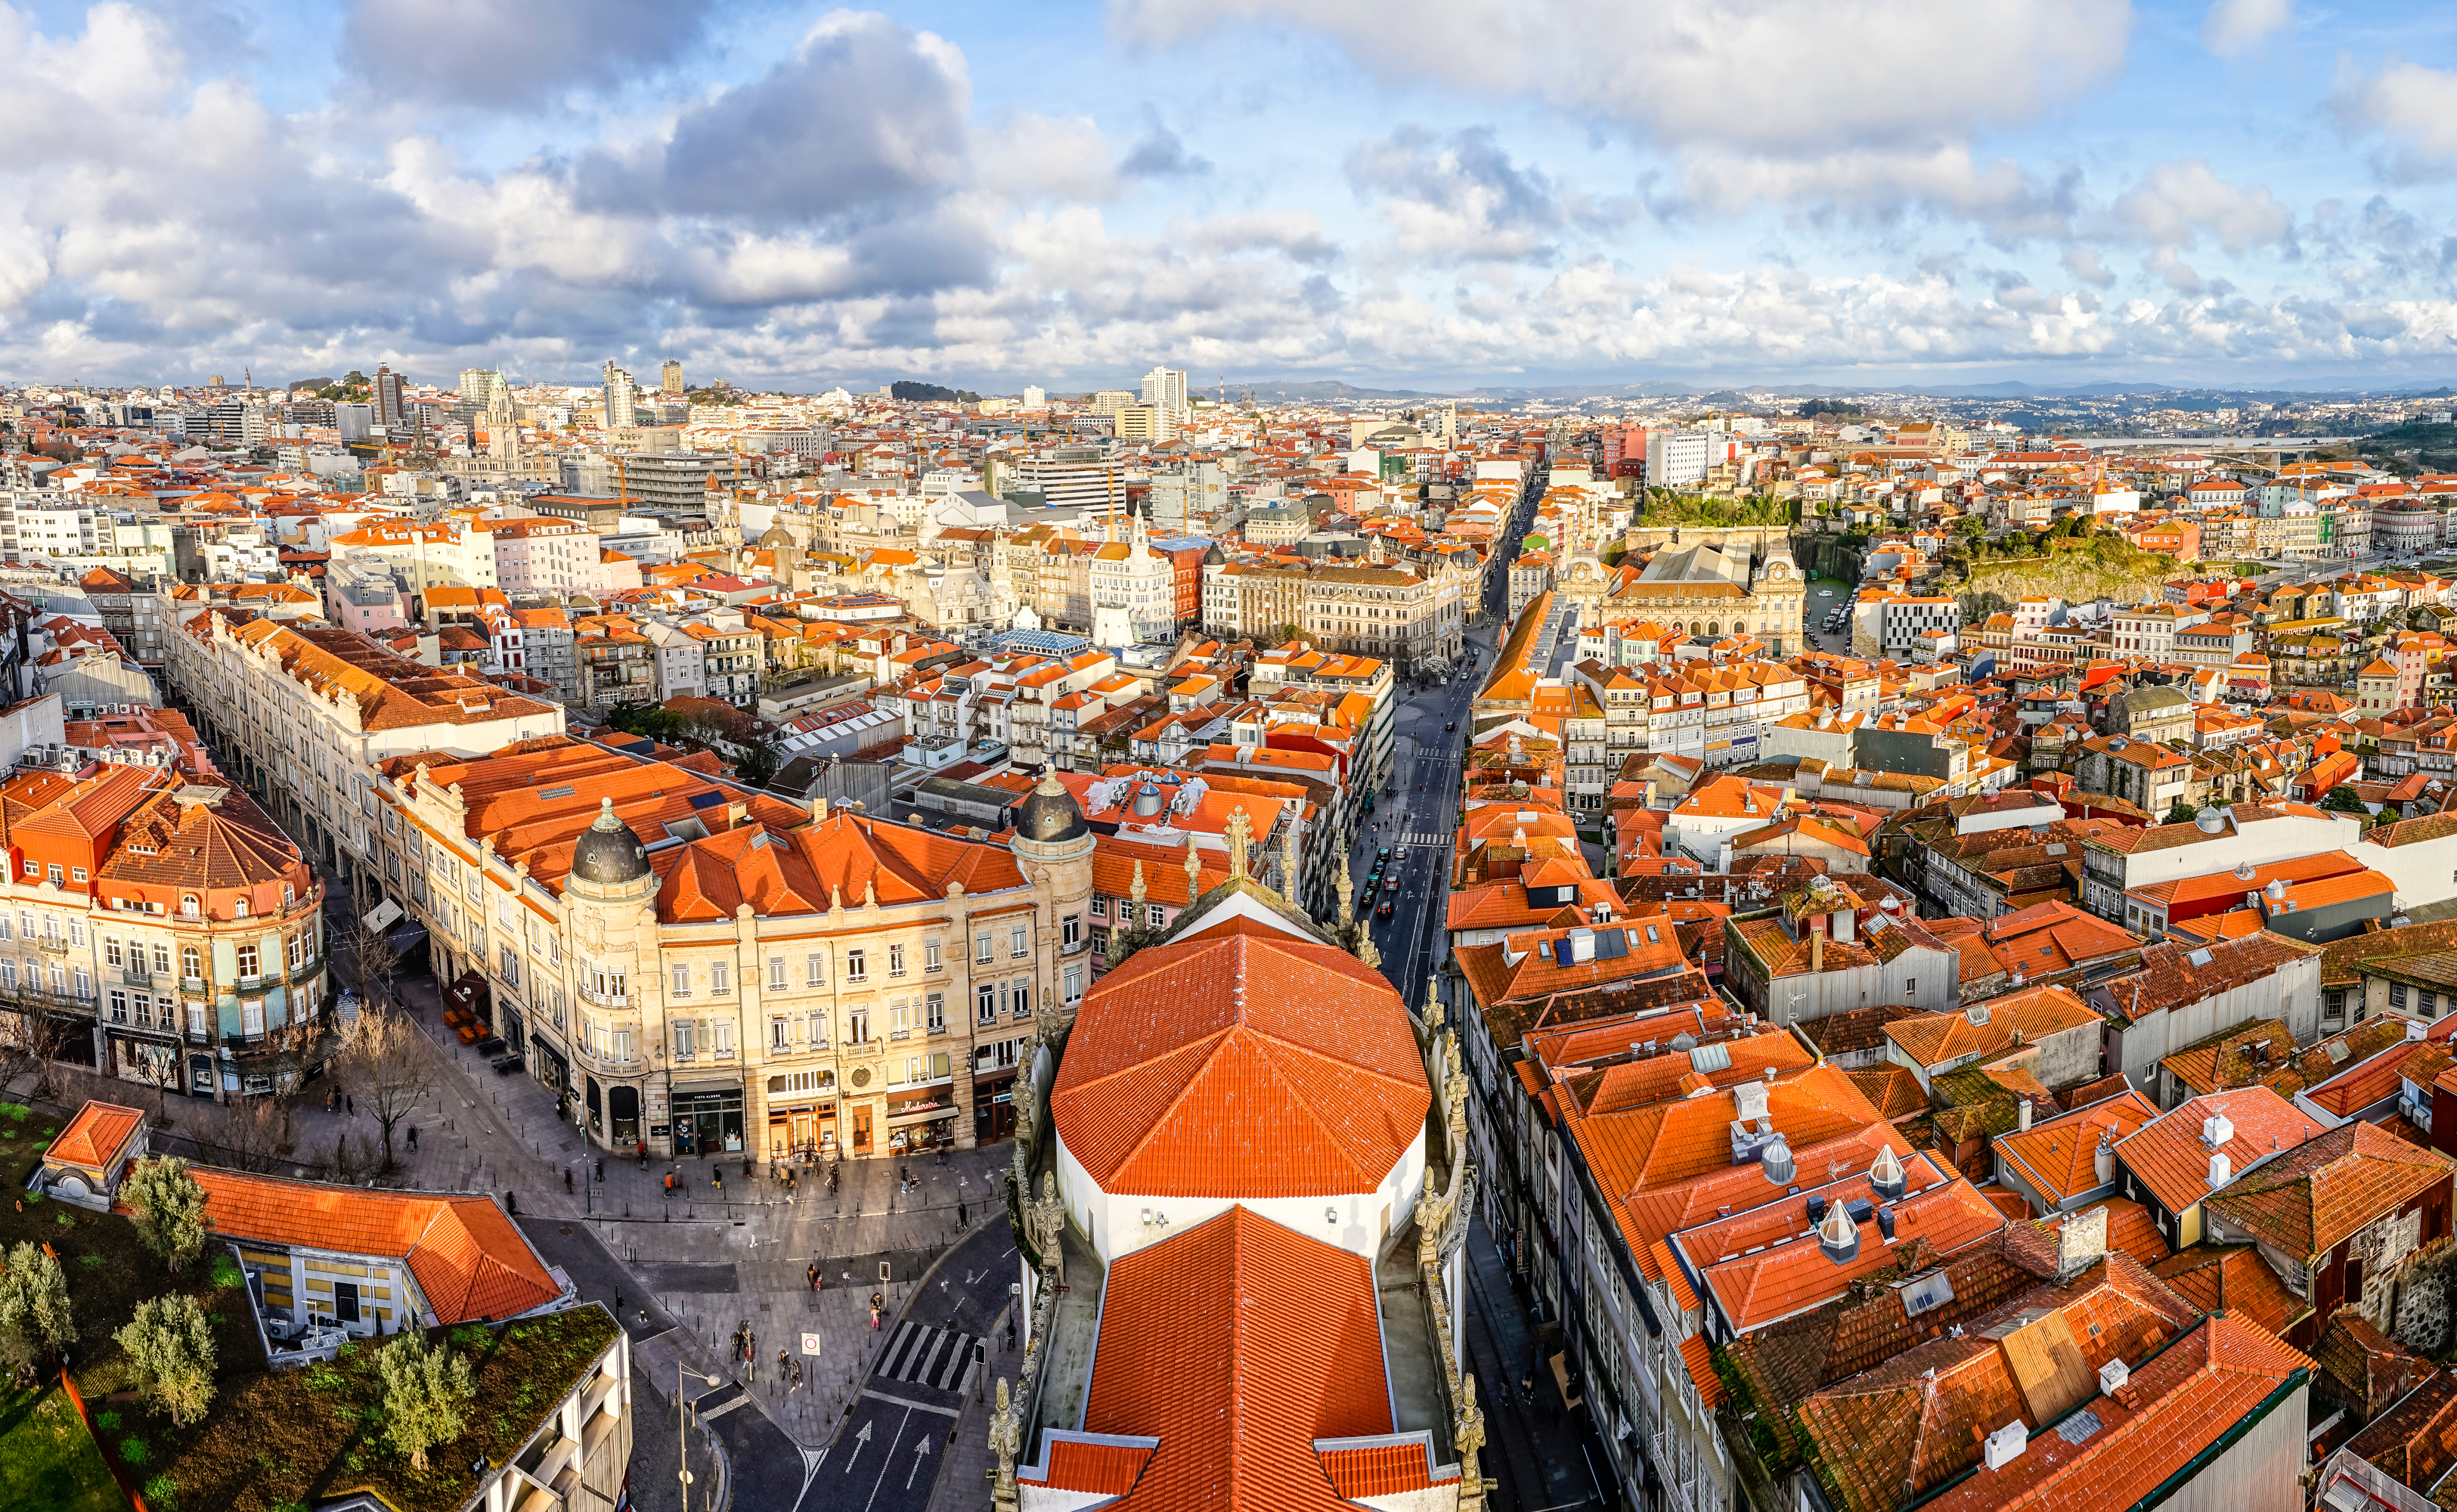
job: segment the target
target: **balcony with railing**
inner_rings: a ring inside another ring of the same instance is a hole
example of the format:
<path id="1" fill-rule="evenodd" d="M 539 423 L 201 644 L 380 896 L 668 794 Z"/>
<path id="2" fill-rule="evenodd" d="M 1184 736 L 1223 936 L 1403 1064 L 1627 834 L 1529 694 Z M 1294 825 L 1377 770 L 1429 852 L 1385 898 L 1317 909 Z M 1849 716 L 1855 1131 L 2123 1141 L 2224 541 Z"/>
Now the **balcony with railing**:
<path id="1" fill-rule="evenodd" d="M 149 987 L 153 984 L 154 973 L 140 966 L 126 966 L 119 973 L 120 981 L 127 985 L 141 987 Z"/>

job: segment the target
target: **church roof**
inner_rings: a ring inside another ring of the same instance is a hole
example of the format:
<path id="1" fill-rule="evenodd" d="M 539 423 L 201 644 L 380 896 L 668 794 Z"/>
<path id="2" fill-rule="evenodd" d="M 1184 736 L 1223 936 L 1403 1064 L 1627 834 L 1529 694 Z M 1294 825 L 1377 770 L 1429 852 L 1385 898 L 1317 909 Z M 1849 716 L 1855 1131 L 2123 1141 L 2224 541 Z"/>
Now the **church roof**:
<path id="1" fill-rule="evenodd" d="M 1375 1191 L 1422 1131 L 1431 1093 L 1404 1007 L 1383 976 L 1333 946 L 1292 935 L 1240 915 L 1188 937 L 1143 949 L 1100 981 L 1080 1009 L 1051 1097 L 1052 1117 L 1068 1150 L 1102 1188 L 1115 1193 L 1256 1198 Z"/>

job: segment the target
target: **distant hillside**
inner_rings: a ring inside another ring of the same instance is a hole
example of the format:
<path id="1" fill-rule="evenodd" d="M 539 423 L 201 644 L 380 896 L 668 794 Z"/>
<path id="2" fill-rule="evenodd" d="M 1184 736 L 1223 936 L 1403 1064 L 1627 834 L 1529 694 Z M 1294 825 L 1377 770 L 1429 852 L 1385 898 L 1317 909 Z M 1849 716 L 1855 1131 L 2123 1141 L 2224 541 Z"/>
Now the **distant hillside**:
<path id="1" fill-rule="evenodd" d="M 2085 541 L 2051 541 L 2052 554 L 1972 561 L 1969 565 L 1969 580 L 1958 590 L 1965 594 L 1992 593 L 2011 603 L 2030 594 L 2054 594 L 2075 604 L 2104 597 L 2120 604 L 2156 600 L 2164 582 L 2179 572 L 2179 564 L 2173 556 L 2140 550 L 2117 535 L 2103 533 Z"/>

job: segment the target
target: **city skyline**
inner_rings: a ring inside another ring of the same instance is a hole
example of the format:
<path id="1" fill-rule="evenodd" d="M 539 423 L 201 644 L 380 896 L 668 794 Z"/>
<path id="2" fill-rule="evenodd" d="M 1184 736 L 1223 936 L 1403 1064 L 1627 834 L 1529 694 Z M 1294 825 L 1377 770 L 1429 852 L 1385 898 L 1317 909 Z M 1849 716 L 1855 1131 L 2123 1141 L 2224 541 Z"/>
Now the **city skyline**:
<path id="1" fill-rule="evenodd" d="M 2457 162 L 2457 22 L 2412 7 L 2020 1 L 1886 8 L 1697 0 L 1651 9 L 1449 0 L 1390 31 L 1364 6 L 1125 0 L 1011 11 L 952 4 L 880 12 L 756 3 L 690 11 L 634 4 L 311 7 L 255 0 L 187 26 L 175 7 L 0 5 L 0 132 L 19 194 L 0 227 L 0 376 L 180 383 L 248 369 L 273 383 L 383 362 L 428 379 L 472 366 L 578 383 L 608 361 L 801 389 L 912 378 L 991 391 L 1112 386 L 1159 362 L 1213 383 L 1328 380 L 1411 390 L 1622 382 L 1971 385 L 2004 381 L 2388 387 L 2457 377 L 2457 255 L 2447 171 Z"/>

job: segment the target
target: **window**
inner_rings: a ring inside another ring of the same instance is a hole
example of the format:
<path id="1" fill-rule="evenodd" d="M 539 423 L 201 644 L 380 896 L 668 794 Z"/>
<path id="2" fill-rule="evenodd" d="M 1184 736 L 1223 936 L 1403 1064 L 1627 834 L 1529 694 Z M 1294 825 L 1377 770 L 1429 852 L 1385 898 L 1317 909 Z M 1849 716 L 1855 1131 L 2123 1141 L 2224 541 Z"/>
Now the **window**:
<path id="1" fill-rule="evenodd" d="M 858 983 L 866 981 L 866 950 L 857 948 L 848 950 L 846 954 L 846 978 L 848 982 Z"/>
<path id="2" fill-rule="evenodd" d="M 74 967 L 73 978 L 75 995 L 82 1000 L 91 1000 L 94 995 L 93 980 L 88 967 L 82 964 Z"/>
<path id="3" fill-rule="evenodd" d="M 937 972 L 942 969 L 941 945 L 939 941 L 934 939 L 924 942 L 924 972 Z"/>
<path id="4" fill-rule="evenodd" d="M 1096 896 L 1090 901 L 1089 909 L 1091 917 L 1098 920 L 1106 920 L 1108 905 L 1105 897 Z M 1131 905 L 1122 904 L 1121 919 L 1125 917 L 1125 909 Z"/>
<path id="5" fill-rule="evenodd" d="M 1081 944 L 1083 939 L 1082 919 L 1077 915 L 1067 915 L 1062 921 L 1062 942 L 1064 949 L 1072 950 Z"/>
<path id="6" fill-rule="evenodd" d="M 196 895 L 183 895 L 181 901 L 181 913 L 183 917 L 193 920 L 199 917 L 199 902 Z"/>
<path id="7" fill-rule="evenodd" d="M 1010 958 L 1021 958 L 1028 954 L 1028 926 L 1022 924 L 1013 925 L 1010 931 Z"/>
<path id="8" fill-rule="evenodd" d="M 239 945 L 237 949 L 237 974 L 243 979 L 251 979 L 259 976 L 258 948 L 253 943 Z"/>
<path id="9" fill-rule="evenodd" d="M 237 919 L 243 919 L 249 916 L 248 899 L 242 894 L 235 899 L 233 904 L 233 918 Z"/>
<path id="10" fill-rule="evenodd" d="M 787 1021 L 782 1015 L 773 1015 L 770 1021 L 771 1033 L 770 1049 L 783 1052 L 787 1047 Z"/>
<path id="11" fill-rule="evenodd" d="M 53 863 L 47 867 L 47 880 L 50 885 L 60 888 L 64 883 L 64 868 L 61 864 Z"/>
<path id="12" fill-rule="evenodd" d="M 864 1044 L 869 1042 L 868 1024 L 869 1013 L 867 1007 L 857 1007 L 848 1011 L 848 1041 L 854 1044 Z"/>
<path id="13" fill-rule="evenodd" d="M 1165 910 L 1163 905 L 1149 902 L 1146 906 L 1146 923 L 1152 927 L 1161 927 L 1165 922 Z"/>
<path id="14" fill-rule="evenodd" d="M 1010 1015 L 1016 1019 L 1029 1018 L 1031 1011 L 1031 983 L 1029 979 L 1019 979 L 1009 984 Z"/>
<path id="15" fill-rule="evenodd" d="M 905 946 L 900 943 L 892 943 L 888 948 L 889 968 L 888 973 L 891 978 L 900 978 L 906 974 L 905 956 Z"/>
<path id="16" fill-rule="evenodd" d="M 690 1020 L 675 1020 L 672 1025 L 672 1053 L 677 1060 L 687 1060 L 694 1057 L 696 1046 L 696 1023 Z"/>
<path id="17" fill-rule="evenodd" d="M 675 998 L 688 998 L 692 991 L 690 970 L 688 966 L 683 964 L 675 964 L 671 969 L 671 984 L 670 996 Z"/>
<path id="18" fill-rule="evenodd" d="M 931 993 L 926 998 L 927 1031 L 933 1035 L 946 1032 L 945 993 Z"/>
<path id="19" fill-rule="evenodd" d="M 166 944 L 156 942 L 152 948 L 153 970 L 167 975 L 171 968 L 170 947 Z M 132 945 L 132 960 L 134 953 Z"/>
<path id="20" fill-rule="evenodd" d="M 262 999 L 248 999 L 241 1002 L 241 1031 L 244 1036 L 251 1039 L 262 1037 L 264 1030 L 264 1009 Z"/>
<path id="21" fill-rule="evenodd" d="M 2403 983 L 2391 983 L 2389 990 L 2389 1000 L 2391 1007 L 2402 1010 L 2406 1006 L 2406 989 Z"/>
<path id="22" fill-rule="evenodd" d="M 337 1320 L 342 1323 L 354 1323 L 361 1320 L 359 1302 L 359 1289 L 356 1283 L 336 1281 L 334 1285 L 334 1307 Z"/>
<path id="23" fill-rule="evenodd" d="M 891 1002 L 889 1008 L 889 1021 L 890 1038 L 900 1040 L 908 1037 L 911 1029 L 909 1003 L 903 999 L 896 999 Z"/>
<path id="24" fill-rule="evenodd" d="M 1083 995 L 1083 979 L 1084 969 L 1081 964 L 1073 964 L 1065 967 L 1063 973 L 1063 1005 L 1071 1008 L 1079 1003 Z"/>
<path id="25" fill-rule="evenodd" d="M 768 989 L 775 991 L 785 991 L 788 986 L 785 957 L 778 956 L 768 958 Z"/>
<path id="26" fill-rule="evenodd" d="M 721 1057 L 732 1056 L 734 1051 L 734 1022 L 729 1018 L 721 1018 L 712 1022 L 712 1054 Z"/>
<path id="27" fill-rule="evenodd" d="M 992 933 L 988 931 L 978 932 L 975 938 L 977 963 L 988 963 L 993 958 Z"/>
<path id="28" fill-rule="evenodd" d="M 812 1048 L 823 1048 L 828 1045 L 827 1019 L 823 1013 L 815 1012 L 808 1015 L 807 1027 L 808 1041 Z"/>
<path id="29" fill-rule="evenodd" d="M 825 959 L 824 953 L 813 953 L 806 956 L 807 979 L 807 985 L 814 988 L 822 987 L 824 981 L 823 963 Z"/>
<path id="30" fill-rule="evenodd" d="M 709 968 L 712 995 L 728 995 L 731 991 L 729 963 L 722 962 L 712 962 Z"/>
<path id="31" fill-rule="evenodd" d="M 112 1021 L 115 1023 L 127 1023 L 127 993 L 123 990 L 114 989 L 109 993 L 110 1014 Z"/>
<path id="32" fill-rule="evenodd" d="M 1916 994 L 1916 979 L 1907 979 L 1905 985 L 1906 1000 L 1915 998 Z"/>
<path id="33" fill-rule="evenodd" d="M 71 880 L 75 882 L 82 883 L 88 880 L 88 873 L 86 868 L 80 867 L 72 868 Z"/>
<path id="34" fill-rule="evenodd" d="M 999 990 L 995 984 L 982 984 L 977 987 L 977 1023 L 983 1025 L 993 1024 L 997 1021 Z"/>
<path id="35" fill-rule="evenodd" d="M 500 977 L 507 987 L 517 989 L 519 983 L 519 960 L 512 946 L 507 943 L 500 946 Z"/>
<path id="36" fill-rule="evenodd" d="M 123 966 L 123 944 L 117 938 L 106 938 L 104 942 L 106 962 L 108 965 L 116 968 Z"/>
<path id="37" fill-rule="evenodd" d="M 194 946 L 181 947 L 181 978 L 192 983 L 198 983 L 202 981 L 199 951 Z"/>

